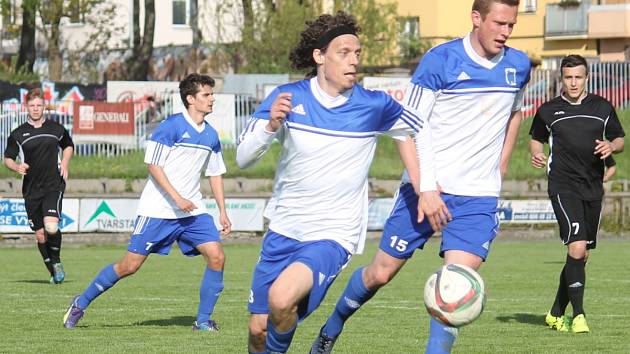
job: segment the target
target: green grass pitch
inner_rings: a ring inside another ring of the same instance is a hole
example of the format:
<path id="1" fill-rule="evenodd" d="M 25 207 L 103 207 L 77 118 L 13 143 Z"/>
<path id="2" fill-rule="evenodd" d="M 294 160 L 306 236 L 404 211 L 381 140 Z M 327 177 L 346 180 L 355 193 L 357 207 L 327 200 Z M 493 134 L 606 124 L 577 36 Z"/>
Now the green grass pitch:
<path id="1" fill-rule="evenodd" d="M 0 254 L 2 267 L 0 279 L 0 353 L 246 353 L 248 313 L 246 307 L 252 270 L 259 253 L 259 244 L 226 244 L 227 260 L 224 291 L 213 316 L 221 326 L 220 333 L 199 333 L 191 331 L 198 299 L 198 286 L 204 266 L 202 257 L 186 258 L 175 248 L 168 257 L 152 256 L 136 275 L 123 280 L 94 302 L 75 330 L 65 330 L 62 325 L 62 316 L 72 296 L 82 291 L 102 267 L 123 255 L 125 246 L 64 247 L 63 256 L 68 281 L 60 285 L 50 285 L 36 247 L 24 249 L 2 248 Z M 559 272 L 564 261 L 564 247 L 557 241 L 515 241 L 498 239 L 495 243 L 489 259 L 480 272 L 485 281 L 488 299 L 484 313 L 476 322 L 462 329 L 453 353 L 630 353 L 630 309 L 630 240 L 602 240 L 592 254 L 588 265 L 585 304 L 591 334 L 558 333 L 543 326 L 544 315 L 553 301 Z M 335 348 L 335 353 L 422 353 L 427 336 L 428 316 L 422 305 L 422 288 L 425 280 L 439 265 L 438 242 L 432 240 L 423 252 L 417 252 L 394 280 L 384 288 L 349 321 Z M 306 353 L 354 268 L 369 262 L 377 247 L 377 243 L 369 243 L 365 254 L 356 256 L 331 288 L 322 306 L 299 326 L 289 353 Z"/>

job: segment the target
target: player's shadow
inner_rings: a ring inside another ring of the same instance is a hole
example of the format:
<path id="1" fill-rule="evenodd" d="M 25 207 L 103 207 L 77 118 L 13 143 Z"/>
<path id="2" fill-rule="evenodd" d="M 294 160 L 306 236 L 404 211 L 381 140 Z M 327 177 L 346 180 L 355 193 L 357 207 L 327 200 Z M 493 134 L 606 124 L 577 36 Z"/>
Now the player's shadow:
<path id="1" fill-rule="evenodd" d="M 191 327 L 196 318 L 191 316 L 177 316 L 167 319 L 158 319 L 148 320 L 136 323 L 136 325 L 143 326 L 182 326 Z"/>
<path id="2" fill-rule="evenodd" d="M 534 325 L 538 326 L 545 323 L 545 315 L 540 315 L 528 313 L 516 313 L 511 315 L 505 316 L 497 316 L 496 318 L 498 321 L 507 323 L 510 322 L 516 322 L 526 324 Z"/>
<path id="3" fill-rule="evenodd" d="M 16 280 L 12 282 L 19 283 L 40 284 L 50 284 L 50 282 L 49 280 L 39 279 L 24 279 L 20 280 Z M 64 280 L 63 284 L 64 283 L 68 283 L 73 281 Z"/>

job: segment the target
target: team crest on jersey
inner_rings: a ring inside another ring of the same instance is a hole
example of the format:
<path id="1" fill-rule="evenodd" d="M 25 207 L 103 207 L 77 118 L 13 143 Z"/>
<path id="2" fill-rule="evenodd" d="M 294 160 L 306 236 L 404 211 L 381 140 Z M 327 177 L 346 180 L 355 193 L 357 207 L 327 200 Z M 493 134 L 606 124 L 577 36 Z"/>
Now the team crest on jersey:
<path id="1" fill-rule="evenodd" d="M 517 85 L 516 76 L 516 69 L 514 68 L 506 68 L 505 71 L 505 75 L 506 83 L 512 86 L 516 86 Z"/>

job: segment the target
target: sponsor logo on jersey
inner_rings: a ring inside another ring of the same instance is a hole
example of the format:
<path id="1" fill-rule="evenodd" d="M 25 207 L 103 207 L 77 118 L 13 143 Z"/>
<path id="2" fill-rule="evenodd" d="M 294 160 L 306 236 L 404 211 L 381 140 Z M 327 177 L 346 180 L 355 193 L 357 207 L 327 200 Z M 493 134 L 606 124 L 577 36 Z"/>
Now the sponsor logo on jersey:
<path id="1" fill-rule="evenodd" d="M 186 139 L 191 137 L 188 132 L 184 132 L 183 136 L 182 134 L 182 139 Z"/>
<path id="2" fill-rule="evenodd" d="M 553 115 L 561 115 L 566 113 L 563 111 L 557 111 L 553 113 L 555 114 Z"/>
<path id="3" fill-rule="evenodd" d="M 514 68 L 506 68 L 505 71 L 505 75 L 506 83 L 512 86 L 516 86 L 517 85 L 516 76 L 516 69 Z"/>
<path id="4" fill-rule="evenodd" d="M 30 136 L 30 133 L 26 132 L 28 133 L 23 133 L 22 135 L 23 137 Z"/>
<path id="5" fill-rule="evenodd" d="M 463 70 L 457 78 L 457 80 L 463 81 L 464 80 L 469 80 L 472 78 L 465 72 Z"/>
<path id="6" fill-rule="evenodd" d="M 307 115 L 306 114 L 303 104 L 299 104 L 291 110 L 293 112 L 297 114 L 303 115 Z"/>

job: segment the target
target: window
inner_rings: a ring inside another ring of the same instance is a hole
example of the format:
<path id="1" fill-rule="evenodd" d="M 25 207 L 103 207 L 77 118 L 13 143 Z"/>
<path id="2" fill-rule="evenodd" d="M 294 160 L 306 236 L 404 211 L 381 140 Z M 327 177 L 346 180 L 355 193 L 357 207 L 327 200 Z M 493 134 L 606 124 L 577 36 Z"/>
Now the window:
<path id="1" fill-rule="evenodd" d="M 400 55 L 403 60 L 410 60 L 421 54 L 422 48 L 422 43 L 420 39 L 419 28 L 419 17 L 398 17 L 398 47 Z"/>
<path id="2" fill-rule="evenodd" d="M 172 0 L 172 25 L 188 25 L 188 18 L 187 14 L 188 8 L 188 0 Z"/>
<path id="3" fill-rule="evenodd" d="M 521 3 L 522 4 L 522 8 L 521 11 L 525 13 L 535 13 L 536 11 L 536 0 L 526 0 Z"/>

